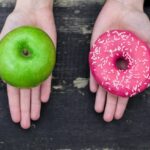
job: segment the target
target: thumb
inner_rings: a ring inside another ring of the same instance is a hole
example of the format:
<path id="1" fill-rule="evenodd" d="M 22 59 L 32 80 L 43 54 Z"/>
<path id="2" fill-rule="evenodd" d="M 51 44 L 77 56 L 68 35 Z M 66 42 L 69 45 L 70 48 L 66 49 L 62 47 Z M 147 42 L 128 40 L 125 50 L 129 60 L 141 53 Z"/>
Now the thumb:
<path id="1" fill-rule="evenodd" d="M 15 15 L 11 14 L 7 17 L 7 18 L 5 22 L 0 35 L 0 39 L 1 39 L 9 32 L 15 28 L 25 25 L 24 22 L 18 21 L 17 17 Z"/>
<path id="2" fill-rule="evenodd" d="M 96 20 L 93 30 L 92 37 L 91 38 L 91 42 L 90 46 L 92 47 L 92 46 L 100 35 L 109 29 L 111 27 L 109 27 L 111 23 L 111 20 L 107 19 L 107 16 L 106 18 L 104 17 L 100 14 L 99 15 Z"/>
<path id="3" fill-rule="evenodd" d="M 91 48 L 95 42 L 100 35 L 107 30 L 108 26 L 108 24 L 107 20 L 103 20 L 105 19 L 100 15 L 102 14 L 99 14 L 95 23 L 92 34 L 90 46 Z M 98 88 L 98 85 L 92 74 L 91 70 L 90 73 L 90 85 L 89 83 L 90 87 L 90 91 L 94 93 L 97 92 Z"/>
<path id="4" fill-rule="evenodd" d="M 100 13 L 97 18 L 94 26 L 92 35 L 91 40 L 90 46 L 91 48 L 100 35 L 109 29 L 111 22 L 111 20 L 107 19 L 108 18 L 103 16 L 104 14 L 100 12 Z M 95 92 L 94 93 L 98 90 L 98 85 L 92 74 L 91 70 L 90 73 L 90 88 L 91 92 Z"/>
<path id="5" fill-rule="evenodd" d="M 129 19 L 126 19 L 124 25 L 125 23 L 125 29 L 133 32 L 139 37 L 143 40 L 150 45 L 150 22 L 148 17 L 145 13 L 141 12 L 143 13 L 139 13 L 138 16 L 131 15 L 127 18 Z"/>

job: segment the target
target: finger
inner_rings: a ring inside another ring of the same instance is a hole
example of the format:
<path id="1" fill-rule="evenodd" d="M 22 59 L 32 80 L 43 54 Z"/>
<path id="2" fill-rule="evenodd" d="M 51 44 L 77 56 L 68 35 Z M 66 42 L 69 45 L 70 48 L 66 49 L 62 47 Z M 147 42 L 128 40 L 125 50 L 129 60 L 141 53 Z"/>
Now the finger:
<path id="1" fill-rule="evenodd" d="M 91 40 L 91 45 L 90 43 L 91 48 L 92 46 L 95 42 L 99 36 L 107 30 L 108 30 L 109 26 L 111 22 L 109 19 L 105 19 L 105 17 L 103 17 L 103 13 L 100 13 L 97 18 L 94 26 L 92 35 Z M 91 72 L 90 73 L 90 88 L 91 92 L 96 92 L 98 88 L 98 85 L 93 76 Z"/>
<path id="2" fill-rule="evenodd" d="M 127 98 L 119 97 L 118 100 L 116 109 L 115 116 L 114 115 L 115 119 L 119 120 L 117 119 L 121 119 L 124 113 L 127 106 L 127 105 L 129 98 Z"/>
<path id="3" fill-rule="evenodd" d="M 27 129 L 30 127 L 30 90 L 28 89 L 21 89 L 20 92 L 20 98 L 21 112 L 21 124 L 22 128 Z"/>
<path id="4" fill-rule="evenodd" d="M 107 94 L 107 98 L 106 102 L 107 100 L 104 114 L 104 120 L 107 122 L 111 122 L 113 120 L 116 108 L 117 100 L 117 96 L 114 95 L 110 93 Z"/>
<path id="5" fill-rule="evenodd" d="M 41 105 L 40 96 L 40 86 L 34 88 L 32 88 L 31 97 L 31 119 L 34 120 L 38 120 L 40 116 Z"/>
<path id="6" fill-rule="evenodd" d="M 123 24 L 126 26 L 124 28 L 135 33 L 135 34 L 141 38 L 146 42 L 149 42 L 150 44 L 150 22 L 148 16 L 144 13 L 142 12 L 138 13 L 137 11 L 138 18 L 137 15 L 136 17 L 134 13 L 129 15 L 129 16 L 124 18 L 123 20 Z M 142 21 L 142 25 L 141 23 Z"/>
<path id="7" fill-rule="evenodd" d="M 90 91 L 94 93 L 97 91 L 98 87 L 98 85 L 93 76 L 91 72 L 90 73 Z"/>
<path id="8" fill-rule="evenodd" d="M 98 114 L 99 113 L 103 112 L 106 98 L 106 92 L 103 88 L 99 86 L 99 87 L 97 91 L 95 105 L 95 110 Z"/>
<path id="9" fill-rule="evenodd" d="M 41 101 L 44 103 L 48 102 L 51 90 L 51 81 L 52 77 L 50 76 L 46 81 L 45 80 L 41 86 Z"/>
<path id="10" fill-rule="evenodd" d="M 39 27 L 43 29 L 51 38 L 56 48 L 57 40 L 57 38 L 56 29 L 54 17 L 53 13 L 49 13 L 44 16 L 42 15 L 40 21 L 37 23 Z M 38 15 L 39 17 L 41 15 L 40 11 Z M 51 18 L 52 19 L 47 19 L 47 18 Z"/>
<path id="11" fill-rule="evenodd" d="M 19 24 L 15 24 L 17 23 L 15 22 L 11 19 L 13 17 L 11 13 L 7 18 L 1 31 L 0 35 L 0 39 L 1 39 L 9 32 L 15 28 L 16 28 L 22 25 L 23 24 L 19 22 Z M 19 20 L 19 19 L 18 18 L 18 20 Z M 11 21 L 10 22 L 10 20 L 11 20 Z"/>
<path id="12" fill-rule="evenodd" d="M 21 118 L 20 109 L 19 94 L 19 89 L 16 88 L 9 85 L 7 85 L 7 90 L 9 105 L 10 111 L 12 120 L 14 121 L 12 122 L 19 123 Z"/>
<path id="13" fill-rule="evenodd" d="M 103 14 L 103 10 L 102 13 L 101 11 L 97 18 L 93 28 L 93 31 L 91 39 L 91 48 L 92 46 L 100 35 L 106 31 L 110 28 L 111 28 L 111 21 L 112 23 L 113 19 L 108 19 L 110 15 L 111 14 L 106 14 L 107 13 Z M 105 15 L 105 18 L 104 16 Z"/>

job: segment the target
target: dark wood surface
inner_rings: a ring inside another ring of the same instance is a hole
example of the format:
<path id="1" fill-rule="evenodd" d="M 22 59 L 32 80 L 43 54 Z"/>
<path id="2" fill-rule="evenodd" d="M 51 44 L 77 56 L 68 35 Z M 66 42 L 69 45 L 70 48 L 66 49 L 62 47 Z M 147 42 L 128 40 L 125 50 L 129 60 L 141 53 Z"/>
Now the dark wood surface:
<path id="1" fill-rule="evenodd" d="M 119 121 L 114 121 L 111 123 L 105 123 L 102 118 L 102 114 L 96 114 L 94 111 L 94 99 L 95 95 L 90 93 L 88 86 L 82 89 L 75 88 L 73 82 L 77 77 L 88 78 L 89 76 L 88 61 L 88 57 L 90 38 L 93 24 L 101 6 L 93 3 L 92 5 L 84 4 L 79 7 L 55 7 L 55 15 L 58 32 L 58 39 L 57 64 L 54 72 L 53 91 L 51 97 L 50 102 L 42 107 L 41 119 L 37 122 L 33 122 L 31 129 L 27 130 L 20 129 L 20 126 L 12 123 L 9 112 L 6 89 L 4 84 L 0 84 L 0 150 L 53 150 L 57 149 L 78 150 L 82 149 L 83 150 L 150 150 L 150 91 L 149 89 L 133 98 L 130 101 L 124 117 Z M 2 27 L 7 15 L 11 12 L 12 8 L 0 8 L 0 29 Z M 64 88 L 58 89 L 54 88 L 54 86 L 60 85 Z M 150 9 L 147 8 L 146 12 L 150 15 Z"/>

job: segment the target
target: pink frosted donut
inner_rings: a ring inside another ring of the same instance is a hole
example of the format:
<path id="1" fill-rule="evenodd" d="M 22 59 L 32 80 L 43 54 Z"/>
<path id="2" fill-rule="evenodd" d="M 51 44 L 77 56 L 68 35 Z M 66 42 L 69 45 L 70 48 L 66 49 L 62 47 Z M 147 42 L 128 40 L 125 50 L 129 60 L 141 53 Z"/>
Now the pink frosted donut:
<path id="1" fill-rule="evenodd" d="M 150 82 L 150 49 L 144 41 L 143 41 L 134 34 L 131 32 L 123 30 L 113 30 L 106 32 L 99 37 L 91 49 L 89 56 L 89 62 L 91 71 L 95 79 L 98 83 L 100 85 L 105 89 L 111 93 L 119 96 L 126 97 L 131 97 L 141 92 L 149 86 Z"/>

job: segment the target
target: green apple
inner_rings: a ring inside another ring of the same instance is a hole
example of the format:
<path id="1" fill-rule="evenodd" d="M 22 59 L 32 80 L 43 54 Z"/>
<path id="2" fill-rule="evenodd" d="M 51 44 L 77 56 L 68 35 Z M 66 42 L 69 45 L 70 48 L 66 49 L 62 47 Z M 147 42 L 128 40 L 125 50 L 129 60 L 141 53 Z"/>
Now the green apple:
<path id="1" fill-rule="evenodd" d="M 0 42 L 0 76 L 2 80 L 11 85 L 20 88 L 29 88 L 34 87 L 38 85 L 49 77 L 52 72 L 53 69 L 56 61 L 56 52 L 55 47 L 51 39 L 45 32 L 38 28 L 30 26 L 23 26 L 18 28 L 17 28 L 8 33 Z"/>

